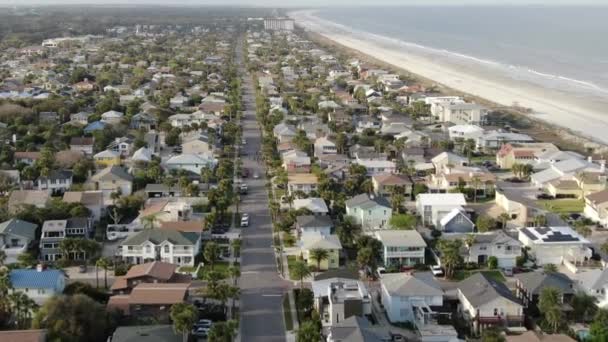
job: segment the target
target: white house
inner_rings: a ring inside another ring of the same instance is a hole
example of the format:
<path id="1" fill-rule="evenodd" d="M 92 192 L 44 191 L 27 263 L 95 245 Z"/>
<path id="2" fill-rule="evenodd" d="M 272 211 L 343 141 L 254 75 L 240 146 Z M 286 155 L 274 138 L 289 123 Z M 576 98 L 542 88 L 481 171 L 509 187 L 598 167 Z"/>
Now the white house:
<path id="1" fill-rule="evenodd" d="M 503 268 L 516 267 L 516 258 L 522 255 L 522 243 L 516 239 L 512 238 L 501 231 L 494 232 L 475 234 L 473 235 L 475 239 L 473 244 L 467 248 L 467 252 L 464 258 L 466 262 L 470 262 L 477 263 L 484 266 L 492 255 L 498 259 L 498 268 Z"/>
<path id="2" fill-rule="evenodd" d="M 371 296 L 368 292 L 365 284 L 354 276 L 342 274 L 345 272 L 335 272 L 331 270 L 312 281 L 312 286 L 315 309 L 319 312 L 325 326 L 334 326 L 347 319 L 352 316 L 361 316 L 371 314 L 372 310 Z M 335 273 L 339 274 L 333 275 Z"/>
<path id="3" fill-rule="evenodd" d="M 563 262 L 569 262 L 571 263 L 582 262 L 592 257 L 592 251 L 588 246 L 590 242 L 571 228 L 567 226 L 559 227 L 533 227 L 523 228 L 519 230 L 518 240 L 529 249 L 528 255 L 534 260 L 537 265 L 554 264 L 559 265 Z"/>
<path id="4" fill-rule="evenodd" d="M 421 235 L 415 230 L 381 230 L 374 232 L 375 238 L 381 242 L 383 246 L 382 258 L 385 266 L 411 266 L 425 263 L 425 250 L 427 245 Z"/>
<path id="5" fill-rule="evenodd" d="M 345 202 L 346 210 L 346 215 L 352 217 L 357 224 L 361 225 L 363 229 L 380 229 L 386 227 L 390 218 L 392 215 L 392 207 L 386 198 L 370 196 L 367 194 L 360 194 L 350 199 Z"/>
<path id="6" fill-rule="evenodd" d="M 310 198 L 298 199 L 293 199 L 293 206 L 296 211 L 303 208 L 307 209 L 311 211 L 312 215 L 327 215 L 329 210 L 325 202 L 322 198 L 314 197 L 308 197 Z"/>
<path id="7" fill-rule="evenodd" d="M 368 176 L 373 176 L 378 174 L 387 173 L 396 173 L 397 169 L 397 166 L 395 162 L 387 160 L 367 159 L 357 159 L 353 162 L 366 168 Z"/>
<path id="8" fill-rule="evenodd" d="M 69 189 L 72 185 L 73 175 L 72 171 L 66 170 L 52 170 L 49 175 L 45 177 L 41 175 L 36 181 L 38 190 L 46 190 L 54 194 L 58 193 L 62 193 Z"/>
<path id="9" fill-rule="evenodd" d="M 576 284 L 578 289 L 583 291 L 589 295 L 596 298 L 598 307 L 604 308 L 608 307 L 608 269 L 603 269 L 596 268 L 592 269 L 584 269 L 574 274 L 572 277 Z"/>
<path id="10" fill-rule="evenodd" d="M 605 227 L 608 226 L 608 190 L 601 190 L 603 191 L 596 192 L 589 195 L 585 196 L 585 202 L 584 215 L 588 218 L 594 221 L 599 223 Z"/>
<path id="11" fill-rule="evenodd" d="M 380 280 L 381 286 L 381 300 L 387 314 L 389 321 L 394 323 L 399 322 L 423 323 L 429 320 L 433 311 L 430 306 L 443 306 L 443 291 L 438 282 L 434 279 L 430 273 L 423 272 L 410 274 L 406 273 L 393 273 L 383 274 Z"/>
<path id="12" fill-rule="evenodd" d="M 164 162 L 165 166 L 170 170 L 183 170 L 191 172 L 198 175 L 203 167 L 208 167 L 213 170 L 217 164 L 217 160 L 210 155 L 202 154 L 180 154 L 170 158 Z"/>
<path id="13" fill-rule="evenodd" d="M 309 194 L 313 191 L 316 191 L 318 182 L 317 176 L 314 174 L 296 173 L 298 174 L 288 174 L 288 194 L 292 195 L 297 192 L 302 192 L 305 194 Z"/>
<path id="14" fill-rule="evenodd" d="M 192 232 L 182 232 L 173 230 L 157 229 L 146 229 L 133 235 L 122 242 L 118 247 L 120 256 L 127 262 L 133 264 L 139 264 L 151 261 L 158 260 L 172 264 L 194 266 L 194 258 L 200 251 L 200 234 Z"/>
<path id="15" fill-rule="evenodd" d="M 124 113 L 113 110 L 111 110 L 106 112 L 101 115 L 101 122 L 109 124 L 119 124 L 124 116 Z"/>
<path id="16" fill-rule="evenodd" d="M 437 227 L 441 227 L 441 220 L 455 209 L 462 209 L 462 207 L 466 205 L 466 200 L 463 194 L 459 193 L 435 194 L 428 194 L 419 194 L 416 198 L 416 206 L 418 214 L 421 216 L 423 225 L 433 225 Z"/>
<path id="17" fill-rule="evenodd" d="M 465 140 L 471 139 L 476 140 L 484 134 L 484 129 L 476 125 L 472 125 L 466 124 L 464 125 L 455 125 L 448 128 L 449 138 L 452 140 L 460 139 Z"/>
<path id="18" fill-rule="evenodd" d="M 330 217 L 325 215 L 324 216 L 305 215 L 296 217 L 296 227 L 298 232 L 301 236 L 309 234 L 314 234 L 326 236 L 331 234 L 333 223 Z"/>
<path id="19" fill-rule="evenodd" d="M 65 287 L 65 275 L 62 270 L 49 269 L 45 269 L 40 265 L 35 269 L 15 269 L 10 271 L 9 276 L 11 286 L 10 293 L 22 292 L 39 305 L 43 305 L 47 300 L 56 295 L 61 295 Z"/>

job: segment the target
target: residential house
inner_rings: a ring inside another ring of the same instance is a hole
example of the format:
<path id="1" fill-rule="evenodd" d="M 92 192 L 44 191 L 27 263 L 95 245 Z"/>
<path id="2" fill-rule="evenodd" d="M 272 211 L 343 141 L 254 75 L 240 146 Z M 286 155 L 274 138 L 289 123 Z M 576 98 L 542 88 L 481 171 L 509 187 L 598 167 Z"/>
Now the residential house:
<path id="1" fill-rule="evenodd" d="M 180 265 L 185 265 L 194 266 L 194 261 L 195 257 L 200 251 L 200 234 L 192 232 L 181 232 L 172 230 L 150 229 L 145 229 L 129 237 L 118 246 L 120 256 L 128 263 L 139 264 L 155 260 Z"/>
<path id="2" fill-rule="evenodd" d="M 95 191 L 96 190 L 102 191 L 105 201 L 110 197 L 109 195 L 113 192 L 119 192 L 123 195 L 130 195 L 132 192 L 132 186 L 133 178 L 124 168 L 117 166 L 110 166 L 101 170 L 91 177 L 88 183 L 92 185 Z"/>
<path id="3" fill-rule="evenodd" d="M 317 189 L 318 180 L 316 175 L 312 174 L 296 173 L 298 174 L 288 174 L 288 191 L 289 195 L 293 195 L 297 192 L 302 192 L 305 194 L 309 194 Z"/>
<path id="4" fill-rule="evenodd" d="M 360 159 L 358 158 L 353 162 L 366 168 L 368 176 L 373 176 L 378 174 L 391 173 L 397 173 L 397 166 L 395 162 L 387 160 L 369 159 Z"/>
<path id="5" fill-rule="evenodd" d="M 573 275 L 572 277 L 575 282 L 577 289 L 586 293 L 587 294 L 596 298 L 596 303 L 598 307 L 604 308 L 608 307 L 608 268 L 600 269 L 602 268 L 589 268 L 580 270 Z"/>
<path id="6" fill-rule="evenodd" d="M 325 236 L 330 235 L 333 227 L 333 222 L 329 216 L 304 215 L 296 217 L 296 228 L 300 236 L 311 234 L 323 235 Z"/>
<path id="7" fill-rule="evenodd" d="M 538 265 L 554 264 L 559 265 L 563 263 L 567 263 L 576 264 L 590 259 L 592 255 L 592 251 L 588 246 L 590 242 L 571 228 L 567 226 L 554 226 L 550 227 L 533 227 L 523 228 L 519 230 L 518 238 L 528 250 L 528 256 Z"/>
<path id="8" fill-rule="evenodd" d="M 346 210 L 346 215 L 352 217 L 357 224 L 361 225 L 363 229 L 381 229 L 388 226 L 388 222 L 392 214 L 392 207 L 386 198 L 382 197 L 371 196 L 367 194 L 360 194 L 350 199 L 345 202 Z"/>
<path id="9" fill-rule="evenodd" d="M 403 195 L 407 198 L 411 195 L 413 186 L 413 184 L 409 177 L 405 175 L 386 173 L 380 173 L 382 174 L 377 174 L 372 177 L 372 182 L 374 190 L 374 194 L 377 196 L 390 197 L 395 193 L 399 193 Z"/>
<path id="10" fill-rule="evenodd" d="M 101 115 L 101 122 L 112 125 L 119 124 L 121 123 L 124 116 L 124 113 L 113 110 L 111 110 L 106 112 Z"/>
<path id="11" fill-rule="evenodd" d="M 146 147 L 141 147 L 141 148 L 134 152 L 132 156 L 131 157 L 131 161 L 137 163 L 141 163 L 146 164 L 151 162 L 152 160 L 152 154 L 153 156 L 152 150 Z"/>
<path id="12" fill-rule="evenodd" d="M 93 113 L 83 112 L 77 112 L 79 113 L 71 114 L 70 117 L 70 123 L 85 126 L 88 124 L 88 119 L 92 114 Z"/>
<path id="13" fill-rule="evenodd" d="M 523 304 L 511 291 L 505 284 L 494 279 L 481 272 L 479 272 L 458 283 L 457 288 L 457 293 L 460 304 L 459 310 L 464 320 L 468 322 L 476 333 L 480 333 L 483 330 L 489 327 L 493 327 L 504 328 L 512 326 L 522 326 L 524 319 Z"/>
<path id="14" fill-rule="evenodd" d="M 319 216 L 328 215 L 329 210 L 325 202 L 322 198 L 314 197 L 308 197 L 310 198 L 298 199 L 293 199 L 293 206 L 295 210 L 303 209 L 304 208 L 310 211 L 312 215 Z"/>
<path id="15" fill-rule="evenodd" d="M 98 222 L 105 213 L 106 206 L 104 205 L 103 194 L 101 191 L 66 191 L 63 196 L 63 201 L 66 203 L 79 203 L 86 207 L 91 213 L 91 217 L 94 222 Z"/>
<path id="16" fill-rule="evenodd" d="M 182 170 L 187 171 L 195 175 L 200 175 L 201 170 L 203 167 L 207 167 L 213 170 L 217 164 L 217 159 L 207 154 L 181 154 L 169 158 L 169 159 L 164 162 L 165 165 L 168 170 Z"/>
<path id="17" fill-rule="evenodd" d="M 112 151 L 117 152 L 122 156 L 125 157 L 131 155 L 132 150 L 134 141 L 135 140 L 131 137 L 127 136 L 127 137 L 114 138 L 116 139 L 108 145 L 107 149 Z"/>
<path id="18" fill-rule="evenodd" d="M 334 282 L 328 282 L 329 280 L 319 281 L 327 287 L 319 296 L 321 304 L 318 309 L 325 324 L 329 326 L 334 326 L 352 317 L 362 317 L 366 315 L 371 315 L 372 311 L 371 306 L 371 298 L 364 284 L 356 280 L 344 281 L 341 279 Z"/>
<path id="19" fill-rule="evenodd" d="M 318 158 L 324 155 L 332 154 L 331 155 L 337 154 L 337 147 L 335 143 L 327 138 L 328 137 L 318 137 L 314 142 L 314 156 Z"/>
<path id="20" fill-rule="evenodd" d="M 304 152 L 296 150 L 290 150 L 282 154 L 282 158 L 283 162 L 282 167 L 289 173 L 310 173 L 311 169 L 311 158 Z"/>
<path id="21" fill-rule="evenodd" d="M 174 186 L 170 187 L 166 185 L 162 184 L 156 184 L 148 183 L 144 191 L 147 195 L 148 198 L 172 197 L 181 197 L 181 188 L 178 186 Z"/>
<path id="22" fill-rule="evenodd" d="M 66 277 L 62 270 L 50 269 L 45 269 L 39 264 L 36 269 L 14 269 L 9 272 L 9 278 L 11 286 L 9 292 L 14 293 L 20 292 L 26 295 L 38 305 L 43 305 L 49 299 L 54 296 L 62 294 L 65 287 Z"/>
<path id="23" fill-rule="evenodd" d="M 117 166 L 121 164 L 121 157 L 120 153 L 115 151 L 109 150 L 104 150 L 94 155 L 93 158 L 96 166 L 101 167 L 108 167 Z"/>
<path id="24" fill-rule="evenodd" d="M 31 205 L 37 208 L 42 208 L 46 206 L 50 199 L 50 195 L 48 191 L 44 190 L 15 190 L 10 193 L 8 204 L 8 209 L 10 214 L 15 214 Z"/>
<path id="25" fill-rule="evenodd" d="M 473 232 L 475 228 L 475 223 L 471 219 L 466 211 L 462 208 L 454 208 L 448 213 L 439 220 L 439 225 L 435 227 L 444 232 L 455 233 L 464 233 Z"/>
<path id="26" fill-rule="evenodd" d="M 466 124 L 464 125 L 455 125 L 448 128 L 449 136 L 450 140 L 463 140 L 465 141 L 471 139 L 475 141 L 484 134 L 485 130 L 479 126 Z"/>
<path id="27" fill-rule="evenodd" d="M 509 143 L 513 144 L 526 143 L 530 143 L 534 141 L 533 138 L 526 134 L 510 132 L 506 132 L 499 130 L 495 130 L 493 131 L 487 132 L 482 135 L 476 139 L 476 149 L 482 151 L 496 150 L 501 148 L 502 145 Z"/>
<path id="28" fill-rule="evenodd" d="M 157 261 L 153 261 L 148 263 L 133 265 L 125 275 L 116 277 L 114 282 L 111 287 L 113 294 L 127 294 L 131 292 L 134 287 L 141 283 L 187 283 L 191 281 L 191 276 L 177 273 L 178 266 L 174 264 Z"/>
<path id="29" fill-rule="evenodd" d="M 274 137 L 281 143 L 290 141 L 296 136 L 297 132 L 296 128 L 294 126 L 283 123 L 280 123 L 274 127 L 273 132 Z"/>
<path id="30" fill-rule="evenodd" d="M 435 119 L 441 122 L 450 122 L 459 125 L 471 124 L 474 125 L 482 125 L 485 123 L 488 109 L 481 105 L 473 103 L 465 103 L 457 101 L 459 102 L 451 102 L 438 104 L 434 107 L 438 110 L 434 111 L 432 106 L 431 111 Z"/>
<path id="31" fill-rule="evenodd" d="M 183 334 L 176 332 L 171 324 L 155 324 L 153 325 L 118 326 L 108 341 L 115 342 L 183 342 Z"/>
<path id="32" fill-rule="evenodd" d="M 407 322 L 414 323 L 423 323 L 429 321 L 434 312 L 433 307 L 439 307 L 443 306 L 443 297 L 444 293 L 439 283 L 434 279 L 430 273 L 424 272 L 420 273 L 391 273 L 383 274 L 380 280 L 381 294 L 381 302 L 386 311 L 388 319 L 391 323 Z"/>
<path id="33" fill-rule="evenodd" d="M 545 187 L 550 182 L 560 179 L 572 179 L 573 176 L 580 172 L 606 174 L 605 165 L 606 164 L 598 165 L 589 160 L 579 159 L 569 159 L 553 163 L 546 169 L 532 174 L 530 178 L 532 185 L 539 187 Z"/>
<path id="34" fill-rule="evenodd" d="M 415 230 L 380 230 L 373 233 L 374 237 L 382 243 L 383 247 L 382 259 L 385 267 L 389 267 L 412 266 L 425 263 L 425 250 L 427 245 L 421 235 Z"/>
<path id="35" fill-rule="evenodd" d="M 27 152 L 17 151 L 15 152 L 14 153 L 13 158 L 16 164 L 22 163 L 26 165 L 31 166 L 41 157 L 41 153 L 39 152 Z"/>
<path id="36" fill-rule="evenodd" d="M 67 190 L 72 187 L 73 172 L 68 170 L 53 170 L 46 176 L 40 176 L 36 181 L 36 186 L 38 190 L 45 190 L 52 194 L 61 194 Z"/>
<path id="37" fill-rule="evenodd" d="M 538 306 L 541 293 L 545 288 L 552 288 L 559 291 L 559 305 L 570 304 L 576 292 L 574 283 L 567 275 L 557 272 L 553 272 L 547 273 L 543 271 L 535 271 L 533 272 L 528 272 L 515 275 L 516 281 L 516 294 L 526 308 L 533 311 L 536 316 L 540 314 Z"/>
<path id="38" fill-rule="evenodd" d="M 88 156 L 89 156 L 93 154 L 94 142 L 94 137 L 72 137 L 70 143 L 70 150 L 73 151 L 77 152 L 81 152 Z"/>
<path id="39" fill-rule="evenodd" d="M 473 189 L 476 193 L 476 198 L 484 198 L 494 193 L 496 179 L 495 175 L 479 168 L 471 167 L 459 167 L 449 168 L 449 167 L 430 176 L 427 185 L 431 192 L 436 192 L 443 193 L 452 191 L 461 187 Z"/>
<path id="40" fill-rule="evenodd" d="M 445 169 L 449 169 L 455 167 L 468 166 L 468 159 L 451 152 L 442 152 L 431 159 L 431 162 L 434 166 L 437 173 L 441 172 Z"/>
<path id="41" fill-rule="evenodd" d="M 214 146 L 209 140 L 208 136 L 204 134 L 196 134 L 195 136 L 185 140 L 182 144 L 182 153 L 187 154 L 198 154 L 213 155 L 214 151 Z"/>
<path id="42" fill-rule="evenodd" d="M 0 331 L 0 341 L 8 341 L 31 342 L 47 342 L 47 329 L 30 329 L 28 330 L 10 330 Z"/>
<path id="43" fill-rule="evenodd" d="M 192 208 L 189 202 L 176 198 L 151 198 L 146 203 L 144 209 L 140 211 L 138 216 L 135 220 L 141 223 L 145 221 L 147 217 L 152 217 L 155 222 L 188 221 L 192 218 Z"/>
<path id="44" fill-rule="evenodd" d="M 608 227 L 608 189 L 597 192 L 585 196 L 585 201 L 584 216 L 600 224 L 605 227 Z"/>
<path id="45" fill-rule="evenodd" d="M 136 316 L 141 319 L 153 319 L 158 322 L 170 323 L 170 309 L 172 305 L 186 302 L 188 298 L 190 283 L 140 283 L 133 288 L 130 294 L 124 295 L 115 295 L 110 298 L 107 304 L 107 311 L 120 310 L 125 316 Z"/>
<path id="46" fill-rule="evenodd" d="M 471 245 L 467 245 L 464 257 L 465 262 L 476 263 L 480 265 L 486 265 L 489 258 L 493 256 L 497 259 L 499 268 L 511 268 L 516 266 L 516 259 L 522 255 L 522 243 L 516 239 L 509 236 L 502 231 L 482 233 L 472 235 L 474 238 Z"/>
<path id="47" fill-rule="evenodd" d="M 422 224 L 438 227 L 442 227 L 442 219 L 447 216 L 457 219 L 459 223 L 467 223 L 461 221 L 461 215 L 456 215 L 455 210 L 461 211 L 466 204 L 466 201 L 464 195 L 460 193 L 447 193 L 445 194 L 418 194 L 416 198 L 416 206 L 418 214 L 421 216 Z"/>
<path id="48" fill-rule="evenodd" d="M 50 262 L 59 260 L 63 258 L 64 254 L 61 248 L 61 242 L 67 238 L 89 238 L 93 230 L 91 219 L 84 217 L 76 217 L 63 220 L 48 220 L 43 223 L 39 246 L 40 250 L 40 259 L 46 261 Z M 70 259 L 83 260 L 87 256 L 83 253 L 77 251 L 66 256 Z"/>
<path id="49" fill-rule="evenodd" d="M 152 115 L 148 113 L 144 112 L 139 112 L 141 113 L 136 114 L 131 117 L 130 124 L 130 128 L 138 130 L 142 129 L 146 131 L 152 130 L 156 129 L 157 123 L 157 119 Z"/>
<path id="50" fill-rule="evenodd" d="M 84 132 L 87 133 L 93 133 L 91 132 L 99 131 L 104 129 L 106 125 L 106 123 L 102 121 L 95 121 L 90 123 L 84 128 Z"/>
<path id="51" fill-rule="evenodd" d="M 56 112 L 40 112 L 39 115 L 39 122 L 42 124 L 58 124 L 60 121 L 60 117 L 58 113 Z"/>
<path id="52" fill-rule="evenodd" d="M 340 265 L 340 255 L 342 248 L 339 238 L 335 235 L 308 234 L 301 236 L 300 243 L 300 249 L 304 260 L 311 266 L 316 268 L 318 262 L 320 266 L 320 270 L 325 270 L 338 268 Z M 323 249 L 328 251 L 328 259 L 317 261 L 310 257 L 310 252 L 316 249 Z"/>
<path id="53" fill-rule="evenodd" d="M 514 144 L 507 143 L 502 145 L 498 152 L 496 154 L 496 162 L 499 167 L 505 169 L 510 169 L 515 164 L 529 164 L 537 167 L 537 157 L 546 153 L 552 153 L 559 152 L 559 150 L 553 143 L 536 143 Z"/>
<path id="54" fill-rule="evenodd" d="M 36 233 L 37 225 L 29 222 L 13 218 L 0 223 L 0 250 L 4 252 L 6 257 L 4 261 L 5 264 L 9 264 L 16 263 L 19 255 L 28 251 L 28 249 L 36 238 Z"/>
<path id="55" fill-rule="evenodd" d="M 327 342 L 340 342 L 344 341 L 363 342 L 374 342 L 391 341 L 392 338 L 389 332 L 374 325 L 364 316 L 352 316 L 344 320 L 329 327 L 327 335 Z"/>

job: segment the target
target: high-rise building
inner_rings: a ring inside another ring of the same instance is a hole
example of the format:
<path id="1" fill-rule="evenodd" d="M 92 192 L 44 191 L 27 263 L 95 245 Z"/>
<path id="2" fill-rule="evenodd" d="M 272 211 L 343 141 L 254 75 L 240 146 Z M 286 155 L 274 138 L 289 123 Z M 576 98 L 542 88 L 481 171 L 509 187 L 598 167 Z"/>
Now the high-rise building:
<path id="1" fill-rule="evenodd" d="M 291 31 L 295 30 L 294 29 L 294 20 L 289 18 L 267 18 L 265 19 L 264 20 L 264 26 L 265 30 Z"/>

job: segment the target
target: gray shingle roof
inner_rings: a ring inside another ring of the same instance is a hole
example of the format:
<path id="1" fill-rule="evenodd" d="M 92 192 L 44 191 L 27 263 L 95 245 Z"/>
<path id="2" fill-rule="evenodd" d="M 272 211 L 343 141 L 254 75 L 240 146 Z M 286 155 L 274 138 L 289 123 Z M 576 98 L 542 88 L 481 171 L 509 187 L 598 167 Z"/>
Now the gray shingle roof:
<path id="1" fill-rule="evenodd" d="M 530 272 L 514 275 L 521 283 L 524 288 L 530 293 L 537 295 L 546 287 L 552 287 L 557 289 L 564 294 L 572 294 L 575 292 L 573 286 L 573 281 L 565 275 L 561 273 Z"/>
<path id="2" fill-rule="evenodd" d="M 16 219 L 10 219 L 10 220 L 0 223 L 0 234 L 10 234 L 26 238 L 33 241 L 36 237 L 36 231 L 37 225 L 29 222 Z"/>
<path id="3" fill-rule="evenodd" d="M 199 237 L 199 234 L 191 232 L 182 232 L 170 230 L 150 229 L 146 229 L 130 237 L 123 242 L 122 245 L 140 245 L 147 241 L 151 242 L 158 245 L 165 241 L 169 241 L 173 244 L 180 245 L 191 245 L 195 244 Z"/>
<path id="4" fill-rule="evenodd" d="M 372 198 L 367 194 L 360 194 L 350 199 L 345 202 L 346 206 L 351 207 L 359 207 L 363 209 L 369 208 L 373 207 L 377 205 L 390 208 L 391 206 L 387 199 L 383 197 L 376 197 Z"/>
<path id="5" fill-rule="evenodd" d="M 488 303 L 498 298 L 502 297 L 515 303 L 521 304 L 520 302 L 505 284 L 501 283 L 490 278 L 483 273 L 479 272 L 458 283 L 458 288 L 471 304 L 475 307 Z"/>
<path id="6" fill-rule="evenodd" d="M 334 225 L 330 217 L 326 216 L 303 215 L 305 216 L 299 216 L 296 218 L 297 224 L 300 227 L 306 228 L 307 227 L 325 227 L 329 226 L 330 227 Z"/>

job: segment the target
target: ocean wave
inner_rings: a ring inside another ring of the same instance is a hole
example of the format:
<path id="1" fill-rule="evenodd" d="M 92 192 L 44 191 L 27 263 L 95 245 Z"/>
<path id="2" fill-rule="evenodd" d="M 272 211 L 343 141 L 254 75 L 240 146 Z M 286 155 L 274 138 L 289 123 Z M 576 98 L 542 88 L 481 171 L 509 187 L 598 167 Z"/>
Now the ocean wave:
<path id="1" fill-rule="evenodd" d="M 315 15 L 316 11 L 306 11 L 303 15 L 310 20 L 316 21 L 318 25 L 330 26 L 349 34 L 363 37 L 367 37 L 373 40 L 417 50 L 423 53 L 443 57 L 450 59 L 471 62 L 480 65 L 502 70 L 506 75 L 511 77 L 516 76 L 522 77 L 529 81 L 543 84 L 548 81 L 554 83 L 560 83 L 566 87 L 572 86 L 582 90 L 591 91 L 604 95 L 608 94 L 608 89 L 602 87 L 591 82 L 561 75 L 557 75 L 541 71 L 522 65 L 507 64 L 492 60 L 477 57 L 466 54 L 445 49 L 436 48 L 400 39 L 360 30 L 353 27 L 323 19 Z M 514 73 L 517 75 L 510 75 Z"/>

